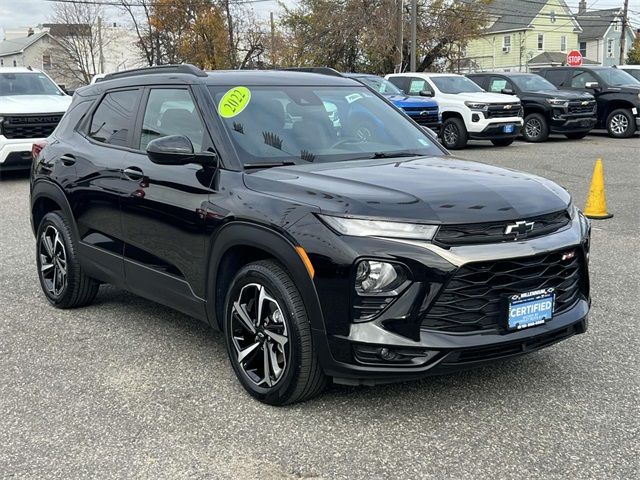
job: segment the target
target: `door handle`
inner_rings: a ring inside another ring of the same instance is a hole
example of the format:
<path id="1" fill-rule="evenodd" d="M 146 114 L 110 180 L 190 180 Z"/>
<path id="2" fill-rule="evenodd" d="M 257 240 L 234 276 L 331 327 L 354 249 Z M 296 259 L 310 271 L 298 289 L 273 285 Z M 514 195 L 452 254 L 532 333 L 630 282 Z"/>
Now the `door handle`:
<path id="1" fill-rule="evenodd" d="M 74 164 L 75 164 L 76 160 L 74 156 L 71 154 L 65 154 L 60 157 L 60 161 L 66 166 L 70 166 Z"/>
<path id="2" fill-rule="evenodd" d="M 128 178 L 132 180 L 140 180 L 144 175 L 143 171 L 140 168 L 136 167 L 128 167 L 123 170 L 124 175 Z"/>

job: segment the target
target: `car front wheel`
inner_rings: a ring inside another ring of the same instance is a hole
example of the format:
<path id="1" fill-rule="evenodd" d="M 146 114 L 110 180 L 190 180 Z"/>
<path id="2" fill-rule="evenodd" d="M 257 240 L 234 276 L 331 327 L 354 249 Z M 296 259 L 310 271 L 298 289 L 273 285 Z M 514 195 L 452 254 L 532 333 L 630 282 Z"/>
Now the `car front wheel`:
<path id="1" fill-rule="evenodd" d="M 277 261 L 266 260 L 250 264 L 242 268 L 235 277 L 227 294 L 225 305 L 224 333 L 227 350 L 233 368 L 241 384 L 252 396 L 265 403 L 273 405 L 281 405 L 304 401 L 320 393 L 326 384 L 326 378 L 320 366 L 311 336 L 311 328 L 304 304 L 298 290 L 289 275 Z"/>
<path id="2" fill-rule="evenodd" d="M 636 126 L 635 119 L 631 111 L 626 109 L 616 109 L 608 116 L 606 124 L 609 135 L 616 138 L 629 138 L 636 132 Z"/>
<path id="3" fill-rule="evenodd" d="M 549 128 L 546 119 L 542 114 L 536 113 L 532 113 L 527 115 L 524 121 L 522 132 L 525 141 L 530 142 L 541 142 L 546 140 L 549 135 Z"/>
<path id="4" fill-rule="evenodd" d="M 441 134 L 442 142 L 445 147 L 452 150 L 465 148 L 467 144 L 467 131 L 462 119 L 455 117 L 446 120 L 443 124 Z"/>

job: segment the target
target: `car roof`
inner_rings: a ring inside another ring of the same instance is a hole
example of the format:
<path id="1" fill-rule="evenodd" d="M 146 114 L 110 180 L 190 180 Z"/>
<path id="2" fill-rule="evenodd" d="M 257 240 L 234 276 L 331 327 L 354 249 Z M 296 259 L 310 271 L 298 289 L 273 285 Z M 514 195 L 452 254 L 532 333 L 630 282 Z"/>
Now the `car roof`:
<path id="1" fill-rule="evenodd" d="M 452 73 L 443 73 L 423 72 L 406 72 L 402 73 L 398 73 L 392 74 L 390 76 L 416 76 L 439 77 L 448 77 L 453 76 L 458 77 L 462 77 L 463 75 Z"/>
<path id="2" fill-rule="evenodd" d="M 300 85 L 323 86 L 349 86 L 360 85 L 359 83 L 349 78 L 323 74 L 288 70 L 218 70 L 216 71 L 207 71 L 207 78 L 204 83 L 215 85 L 279 85 L 277 86 L 289 85 L 293 86 Z"/>
<path id="3" fill-rule="evenodd" d="M 526 72 L 475 72 L 477 73 L 473 73 L 467 74 L 467 76 L 482 75 L 501 75 L 510 77 L 521 76 L 528 76 L 535 75 L 534 73 Z"/>
<path id="4" fill-rule="evenodd" d="M 27 68 L 28 67 L 0 67 L 0 73 L 42 73 L 40 70 Z"/>

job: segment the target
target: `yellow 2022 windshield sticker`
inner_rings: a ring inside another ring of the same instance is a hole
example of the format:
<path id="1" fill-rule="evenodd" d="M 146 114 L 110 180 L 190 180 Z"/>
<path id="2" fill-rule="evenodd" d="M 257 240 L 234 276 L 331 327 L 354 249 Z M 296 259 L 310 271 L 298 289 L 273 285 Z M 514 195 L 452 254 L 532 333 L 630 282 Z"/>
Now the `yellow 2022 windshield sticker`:
<path id="1" fill-rule="evenodd" d="M 226 118 L 230 118 L 234 117 L 243 111 L 247 106 L 251 97 L 251 91 L 246 87 L 242 86 L 238 86 L 231 89 L 224 94 L 218 105 L 218 112 L 221 117 Z"/>

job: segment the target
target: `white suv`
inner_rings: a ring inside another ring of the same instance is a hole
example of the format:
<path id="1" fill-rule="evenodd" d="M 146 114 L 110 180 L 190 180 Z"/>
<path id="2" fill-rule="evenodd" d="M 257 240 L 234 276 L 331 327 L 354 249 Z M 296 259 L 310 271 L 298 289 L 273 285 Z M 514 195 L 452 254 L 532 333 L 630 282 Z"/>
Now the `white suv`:
<path id="1" fill-rule="evenodd" d="M 70 104 L 72 99 L 59 88 L 45 73 L 28 68 L 13 67 L 11 68 L 0 68 L 0 170 L 12 170 L 29 168 L 31 164 L 31 153 L 33 144 L 48 137 L 55 128 Z"/>
<path id="2" fill-rule="evenodd" d="M 386 75 L 388 79 L 408 95 L 423 96 L 432 96 L 439 103 L 443 119 L 441 135 L 443 145 L 449 149 L 460 149 L 465 147 L 469 139 L 490 140 L 495 146 L 506 146 L 511 144 L 520 132 L 523 124 L 521 104 L 519 100 L 510 95 L 487 92 L 466 77 L 454 74 L 412 72 L 408 73 Z"/>

